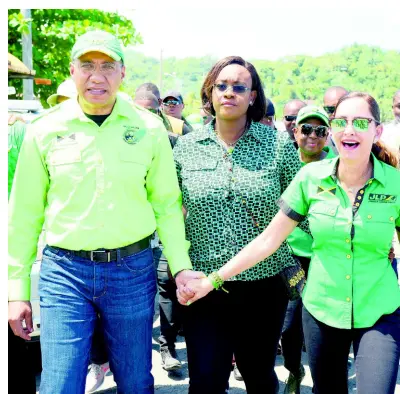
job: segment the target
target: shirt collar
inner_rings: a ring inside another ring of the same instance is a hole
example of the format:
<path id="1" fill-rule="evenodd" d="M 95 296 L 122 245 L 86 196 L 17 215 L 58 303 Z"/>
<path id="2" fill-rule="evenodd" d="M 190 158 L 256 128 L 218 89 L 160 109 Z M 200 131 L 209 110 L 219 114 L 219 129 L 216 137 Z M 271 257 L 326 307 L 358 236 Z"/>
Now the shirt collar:
<path id="1" fill-rule="evenodd" d="M 215 131 L 215 120 L 213 120 L 206 125 L 204 126 L 200 129 L 196 131 L 195 141 L 203 141 L 209 139 L 215 141 L 217 141 L 217 137 Z M 259 141 L 261 141 L 261 137 L 259 134 L 260 132 L 257 127 L 255 122 L 252 121 L 249 128 L 246 132 L 246 136 L 251 136 L 258 140 Z M 263 133 L 265 133 L 265 130 L 263 130 Z"/>
<path id="2" fill-rule="evenodd" d="M 113 117 L 121 116 L 126 117 L 130 113 L 132 109 L 131 104 L 127 101 L 117 96 L 112 112 L 110 113 L 110 117 L 115 118 Z M 91 120 L 86 116 L 81 107 L 77 99 L 71 99 L 66 102 L 71 106 L 71 108 L 74 117 L 78 118 L 82 121 L 87 122 L 91 122 Z"/>
<path id="3" fill-rule="evenodd" d="M 321 166 L 319 173 L 318 178 L 323 179 L 331 177 L 336 181 L 337 177 L 337 172 L 339 161 L 339 157 L 336 157 L 330 160 L 324 160 L 323 166 Z M 371 179 L 374 179 L 381 183 L 385 187 L 386 183 L 383 167 L 383 163 L 380 161 L 371 153 L 371 155 L 373 162 L 373 167 Z"/>

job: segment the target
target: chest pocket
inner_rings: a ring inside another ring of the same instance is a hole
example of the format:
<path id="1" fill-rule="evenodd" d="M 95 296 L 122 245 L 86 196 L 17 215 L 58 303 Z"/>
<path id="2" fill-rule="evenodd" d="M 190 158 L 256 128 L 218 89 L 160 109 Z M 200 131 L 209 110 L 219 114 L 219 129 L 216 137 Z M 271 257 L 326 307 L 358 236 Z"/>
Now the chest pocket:
<path id="1" fill-rule="evenodd" d="M 218 172 L 218 161 L 214 159 L 204 159 L 202 162 L 185 163 L 181 170 L 182 186 L 185 191 L 189 193 L 190 198 L 203 198 L 213 194 L 215 190 L 221 190 L 227 182 L 223 174 Z"/>
<path id="2" fill-rule="evenodd" d="M 308 217 L 311 231 L 314 235 L 320 232 L 329 232 L 333 230 L 335 225 L 335 220 L 338 210 L 338 205 L 326 202 L 319 201 L 311 205 L 308 213 Z"/>
<path id="3" fill-rule="evenodd" d="M 48 158 L 48 166 L 49 172 L 53 180 L 60 178 L 64 181 L 71 180 L 76 181 L 83 178 L 84 174 L 84 170 L 82 162 L 82 153 L 80 147 L 77 143 L 67 145 L 53 148 L 53 150 L 49 153 Z"/>

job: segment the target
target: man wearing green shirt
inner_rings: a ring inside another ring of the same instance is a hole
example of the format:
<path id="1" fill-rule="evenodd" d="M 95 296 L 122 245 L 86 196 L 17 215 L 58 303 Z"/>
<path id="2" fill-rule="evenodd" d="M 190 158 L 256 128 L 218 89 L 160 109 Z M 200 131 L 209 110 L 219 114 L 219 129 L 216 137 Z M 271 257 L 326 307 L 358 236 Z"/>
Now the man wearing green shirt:
<path id="1" fill-rule="evenodd" d="M 31 266 L 35 258 L 37 241 L 44 222 L 47 245 L 43 253 L 39 286 L 41 305 L 41 343 L 43 368 L 40 394 L 83 393 L 93 330 L 97 315 L 101 315 L 114 378 L 121 393 L 154 393 L 154 380 L 151 374 L 151 334 L 157 281 L 148 237 L 157 229 L 172 271 L 179 285 L 185 283 L 189 277 L 198 276 L 191 269 L 181 207 L 181 197 L 168 136 L 159 118 L 117 96 L 118 89 L 125 75 L 124 56 L 118 40 L 111 34 L 101 31 L 91 31 L 79 37 L 72 49 L 70 72 L 78 90 L 78 97 L 64 102 L 40 118 L 36 119 L 28 129 L 20 155 L 10 202 L 9 215 L 9 322 L 15 334 L 29 340 L 32 323 L 31 307 L 29 302 Z"/>

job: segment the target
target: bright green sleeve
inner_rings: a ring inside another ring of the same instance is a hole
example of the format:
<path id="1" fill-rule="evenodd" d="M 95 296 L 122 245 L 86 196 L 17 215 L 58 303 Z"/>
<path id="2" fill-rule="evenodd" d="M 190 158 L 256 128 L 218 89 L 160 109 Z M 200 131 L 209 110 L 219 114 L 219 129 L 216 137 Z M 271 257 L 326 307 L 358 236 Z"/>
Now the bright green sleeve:
<path id="1" fill-rule="evenodd" d="M 167 258 L 172 274 L 184 269 L 192 269 L 192 265 L 188 253 L 190 243 L 186 241 L 184 221 L 182 210 L 182 197 L 178 182 L 172 151 L 167 132 L 164 130 L 157 134 L 156 146 L 152 164 L 146 179 L 148 198 L 153 208 L 155 215 L 157 226 L 157 231 L 164 248 L 163 252 Z"/>
<path id="2" fill-rule="evenodd" d="M 24 142 L 20 152 L 9 203 L 8 250 L 8 274 L 9 284 L 8 289 L 9 301 L 24 300 L 30 300 L 30 277 L 31 267 L 35 260 L 37 252 L 37 244 L 43 225 L 46 200 L 49 183 L 48 173 L 32 128 L 28 127 Z"/>
<path id="3" fill-rule="evenodd" d="M 306 192 L 308 175 L 308 166 L 305 166 L 299 171 L 290 184 L 284 192 L 281 197 L 278 201 L 278 204 L 283 212 L 289 217 L 294 220 L 300 222 L 305 219 L 307 215 L 309 207 L 308 197 Z"/>

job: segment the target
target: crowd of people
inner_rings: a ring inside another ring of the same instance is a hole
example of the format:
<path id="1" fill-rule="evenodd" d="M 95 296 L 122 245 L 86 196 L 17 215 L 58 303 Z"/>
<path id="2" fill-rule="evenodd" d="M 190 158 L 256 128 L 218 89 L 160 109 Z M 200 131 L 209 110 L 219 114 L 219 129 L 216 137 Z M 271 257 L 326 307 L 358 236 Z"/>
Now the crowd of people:
<path id="1" fill-rule="evenodd" d="M 102 31 L 91 31 L 79 37 L 72 48 L 70 76 L 47 101 L 53 108 L 27 126 L 19 120 L 9 119 L 9 352 L 24 359 L 24 342 L 33 330 L 30 300 L 30 270 L 36 256 L 38 240 L 44 228 L 45 241 L 39 282 L 42 357 L 41 394 L 76 394 L 96 391 L 110 369 L 120 394 L 154 394 L 154 379 L 151 373 L 152 336 L 155 296 L 159 294 L 160 331 L 159 342 L 163 369 L 169 372 L 183 368 L 175 349 L 178 334 L 185 337 L 191 394 L 227 394 L 232 370 L 250 394 L 278 393 L 279 383 L 274 369 L 277 354 L 281 352 L 289 374 L 284 394 L 299 394 L 305 373 L 301 352 L 306 351 L 316 394 L 347 394 L 348 355 L 353 345 L 358 393 L 362 394 L 394 394 L 400 358 L 400 292 L 397 274 L 398 243 L 400 235 L 400 89 L 393 94 L 393 122 L 382 125 L 378 103 L 369 93 L 349 91 L 339 85 L 328 88 L 323 96 L 323 107 L 298 99 L 288 101 L 283 108 L 282 130 L 277 129 L 274 103 L 266 95 L 256 67 L 239 56 L 229 56 L 217 62 L 208 73 L 201 88 L 202 109 L 185 119 L 182 92 L 170 91 L 163 95 L 155 84 L 147 82 L 138 87 L 131 101 L 118 92 L 125 75 L 124 54 L 117 37 Z M 26 377 L 14 392 L 35 393 L 33 372 L 26 368 Z M 9 363 L 9 383 L 21 375 L 20 364 Z M 254 331 L 262 320 L 262 349 Z M 303 275 L 306 279 L 305 289 L 296 287 Z"/>

